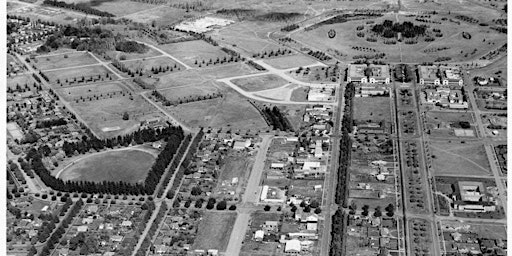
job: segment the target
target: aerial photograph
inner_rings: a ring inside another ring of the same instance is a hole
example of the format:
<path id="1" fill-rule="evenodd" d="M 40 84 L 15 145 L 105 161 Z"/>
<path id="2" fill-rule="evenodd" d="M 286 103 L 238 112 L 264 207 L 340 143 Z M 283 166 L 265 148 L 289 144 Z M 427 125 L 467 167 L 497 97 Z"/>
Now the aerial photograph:
<path id="1" fill-rule="evenodd" d="M 477 256 L 507 256 L 507 0 L 5 0 L 5 83 L 5 171 L 5 243 L 0 254 L 10 256 L 200 256 Z"/>

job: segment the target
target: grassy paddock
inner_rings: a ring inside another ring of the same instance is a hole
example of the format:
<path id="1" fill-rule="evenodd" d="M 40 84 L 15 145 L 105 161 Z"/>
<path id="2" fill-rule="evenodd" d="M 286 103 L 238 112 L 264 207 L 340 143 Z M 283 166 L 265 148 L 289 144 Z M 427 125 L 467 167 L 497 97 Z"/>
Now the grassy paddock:
<path id="1" fill-rule="evenodd" d="M 60 55 L 38 56 L 36 59 L 37 63 L 35 65 L 41 70 L 46 70 L 66 68 L 94 64 L 99 64 L 88 52 L 74 52 L 76 53 L 58 54 Z"/>
<path id="2" fill-rule="evenodd" d="M 221 213 L 217 212 L 206 212 L 202 220 L 199 225 L 198 230 L 201 230 L 196 238 L 192 247 L 194 249 L 217 249 L 221 252 L 225 251 L 227 247 L 232 229 L 235 221 L 237 213 L 231 212 L 225 212 Z"/>
<path id="3" fill-rule="evenodd" d="M 159 48 L 182 61 L 191 66 L 195 66 L 195 61 L 202 62 L 203 60 L 207 63 L 210 59 L 214 61 L 218 58 L 222 58 L 226 57 L 229 58 L 229 55 L 223 51 L 218 47 L 216 47 L 201 40 L 197 40 L 193 41 L 184 42 L 162 45 L 158 45 Z M 202 63 L 202 67 L 206 67 L 206 65 Z"/>
<path id="4" fill-rule="evenodd" d="M 105 180 L 110 181 L 123 181 L 133 183 L 142 182 L 154 161 L 155 157 L 151 154 L 147 152 L 139 150 L 120 150 L 116 151 L 104 152 L 75 161 L 74 164 L 64 170 L 59 177 L 64 180 L 100 182 Z"/>
<path id="5" fill-rule="evenodd" d="M 261 76 L 251 77 L 231 80 L 232 82 L 242 89 L 250 92 L 259 91 L 277 88 L 288 84 L 288 82 L 278 76 L 274 75 L 263 75 Z"/>
<path id="6" fill-rule="evenodd" d="M 467 175 L 489 175 L 491 174 L 489 162 L 484 148 L 482 144 L 474 143 L 469 143 L 451 142 L 437 141 L 431 143 L 431 152 L 433 163 L 433 168 L 436 175 L 458 175 L 462 176 Z"/>
<path id="7" fill-rule="evenodd" d="M 391 117 L 390 98 L 386 97 L 358 97 L 354 99 L 354 116 L 357 120 L 362 121 L 372 120 L 377 122 L 380 121 L 390 121 Z"/>

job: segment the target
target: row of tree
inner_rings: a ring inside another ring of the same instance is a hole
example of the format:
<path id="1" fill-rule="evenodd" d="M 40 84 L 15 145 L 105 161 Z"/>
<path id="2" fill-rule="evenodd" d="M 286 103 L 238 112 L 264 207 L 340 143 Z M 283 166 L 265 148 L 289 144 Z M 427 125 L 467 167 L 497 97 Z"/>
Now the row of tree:
<path id="1" fill-rule="evenodd" d="M 141 245 L 135 255 L 138 256 L 142 256 L 146 255 L 147 251 L 152 243 L 152 239 L 161 224 L 162 219 L 164 218 L 167 212 L 168 208 L 167 203 L 163 201 L 158 212 L 156 217 L 153 222 Z"/>
<path id="2" fill-rule="evenodd" d="M 59 119 L 54 119 L 39 121 L 37 121 L 36 126 L 36 128 L 50 128 L 56 126 L 66 125 L 67 123 L 67 121 L 66 120 L 62 118 L 57 118 Z"/>
<path id="3" fill-rule="evenodd" d="M 43 4 L 55 7 L 70 9 L 88 14 L 94 15 L 102 17 L 115 17 L 115 15 L 111 13 L 103 11 L 98 10 L 90 7 L 88 3 L 67 3 L 63 1 L 51 0 L 44 0 Z"/>
<path id="4" fill-rule="evenodd" d="M 70 211 L 68 215 L 64 218 L 59 227 L 53 232 L 51 236 L 48 240 L 46 244 L 42 249 L 40 255 L 42 256 L 46 255 L 50 255 L 52 250 L 56 247 L 55 246 L 59 241 L 65 233 L 66 230 L 71 223 L 74 217 L 78 214 L 82 207 L 84 203 L 80 198 L 73 206 Z"/>
<path id="5" fill-rule="evenodd" d="M 186 150 L 191 140 L 191 135 L 189 134 L 183 139 L 181 144 L 171 163 L 168 168 L 168 170 L 165 174 L 165 175 L 161 180 L 160 184 L 157 187 L 157 198 L 161 198 L 165 190 L 167 185 L 175 172 L 181 159 L 185 153 Z"/>
<path id="6" fill-rule="evenodd" d="M 261 112 L 264 118 L 267 122 L 274 130 L 287 131 L 293 131 L 293 128 L 288 119 L 281 112 L 277 106 L 275 106 L 272 108 L 266 107 L 261 110 Z"/>
<path id="7" fill-rule="evenodd" d="M 340 143 L 340 158 L 338 172 L 338 180 L 335 195 L 335 203 L 346 207 L 346 198 L 348 187 L 346 183 L 348 175 L 348 167 L 350 162 L 351 144 L 351 140 L 349 135 L 352 131 L 353 100 L 355 93 L 355 87 L 353 83 L 349 83 L 346 88 L 344 97 L 346 103 L 342 123 L 342 133 Z M 342 209 L 338 209 L 332 218 L 331 242 L 329 255 L 335 256 L 336 255 L 344 255 L 344 242 L 345 230 L 347 223 L 346 217 Z"/>

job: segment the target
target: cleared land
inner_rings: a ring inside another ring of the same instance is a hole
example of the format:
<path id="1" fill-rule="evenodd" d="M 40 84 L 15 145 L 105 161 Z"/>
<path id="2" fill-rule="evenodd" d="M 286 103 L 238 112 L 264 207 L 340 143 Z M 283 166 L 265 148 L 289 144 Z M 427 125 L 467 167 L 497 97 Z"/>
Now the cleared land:
<path id="1" fill-rule="evenodd" d="M 199 96 L 205 96 L 212 95 L 219 92 L 219 88 L 212 82 L 205 82 L 195 85 L 188 85 L 163 89 L 158 91 L 168 99 L 168 100 L 172 101 L 177 100 L 188 98 L 195 98 Z"/>
<path id="2" fill-rule="evenodd" d="M 57 88 L 57 90 L 64 99 L 68 101 L 72 101 L 79 100 L 81 96 L 81 98 L 88 100 L 89 97 L 94 97 L 98 96 L 102 98 L 110 97 L 106 95 L 108 94 L 116 92 L 117 97 L 123 94 L 117 94 L 126 91 L 119 83 L 115 82 L 110 82 L 112 83 L 94 84 L 86 85 L 82 86 L 78 86 L 63 88 Z"/>
<path id="3" fill-rule="evenodd" d="M 201 249 L 205 250 L 210 249 L 216 249 L 222 252 L 226 250 L 227 246 L 234 223 L 235 222 L 237 213 L 231 212 L 225 212 L 221 213 L 215 212 L 206 212 L 198 228 L 202 232 L 199 232 L 196 238 L 192 247 L 194 249 Z"/>
<path id="4" fill-rule="evenodd" d="M 431 148 L 430 146 L 435 175 L 457 175 L 461 176 L 468 175 L 490 175 L 491 171 L 485 150 L 482 144 L 472 143 L 474 144 L 455 142 L 445 142 L 437 141 L 431 143 Z"/>
<path id="5" fill-rule="evenodd" d="M 191 127 L 204 127 L 229 128 L 246 130 L 249 129 L 253 131 L 260 129 L 267 129 L 267 125 L 263 118 L 259 113 L 256 108 L 251 105 L 248 100 L 236 93 L 230 90 L 224 93 L 224 97 L 213 99 L 181 104 L 168 110 L 170 114 L 177 117 Z"/>
<path id="6" fill-rule="evenodd" d="M 155 157 L 151 154 L 147 152 L 139 150 L 120 150 L 116 151 L 104 152 L 87 157 L 87 156 L 75 162 L 69 167 L 64 170 L 59 177 L 64 180 L 100 182 L 105 180 L 108 181 L 122 181 L 132 183 L 142 182 L 154 161 Z"/>
<path id="7" fill-rule="evenodd" d="M 373 120 L 374 122 L 383 121 L 387 121 L 391 120 L 391 114 L 390 99 L 387 97 L 355 97 L 354 100 L 354 119 L 361 121 Z"/>
<path id="8" fill-rule="evenodd" d="M 14 89 L 15 87 L 16 89 L 16 85 L 20 85 L 20 86 L 24 87 L 25 84 L 32 86 L 35 82 L 31 75 L 17 75 L 19 76 L 7 77 L 7 86 Z"/>
<path id="9" fill-rule="evenodd" d="M 71 102 L 72 106 L 84 120 L 90 128 L 99 134 L 108 137 L 118 136 L 135 130 L 139 127 L 141 122 L 155 117 L 160 117 L 161 115 L 154 106 L 147 102 L 140 96 L 130 96 L 126 95 L 122 97 L 109 98 L 105 100 L 96 100 L 74 103 L 76 102 Z M 126 112 L 129 116 L 129 120 L 123 120 L 123 114 Z"/>
<path id="10" fill-rule="evenodd" d="M 305 87 L 297 87 L 299 88 L 295 88 L 292 93 L 290 98 L 292 101 L 303 102 L 307 101 L 308 91 L 309 93 L 309 88 Z"/>
<path id="11" fill-rule="evenodd" d="M 317 63 L 317 61 L 300 54 L 296 54 L 298 55 L 294 55 L 269 59 L 265 59 L 264 62 L 278 69 L 287 69 L 295 67 L 311 65 Z"/>
<path id="12" fill-rule="evenodd" d="M 151 71 L 153 67 L 157 69 L 161 67 L 165 69 L 166 67 L 173 68 L 174 71 L 181 70 L 185 69 L 182 65 L 176 62 L 170 58 L 165 56 L 161 57 L 153 58 L 141 60 L 135 60 L 123 61 L 127 68 L 129 68 L 133 70 L 139 70 L 141 69 L 147 72 Z"/>
<path id="13" fill-rule="evenodd" d="M 116 77 L 102 65 L 96 65 L 92 66 L 84 67 L 58 70 L 46 72 L 43 73 L 50 79 L 50 82 L 56 82 L 57 79 L 60 79 L 61 82 L 63 82 L 67 79 L 71 80 L 75 78 L 78 80 L 85 76 L 86 80 L 88 77 L 93 76 L 103 75 L 104 77 L 108 72 L 109 76 Z"/>
<path id="14" fill-rule="evenodd" d="M 276 75 L 263 75 L 261 76 L 251 77 L 231 80 L 232 82 L 242 89 L 250 92 L 259 91 L 277 88 L 288 84 L 288 81 L 285 80 Z"/>
<path id="15" fill-rule="evenodd" d="M 141 59 L 158 56 L 163 56 L 161 53 L 149 47 L 145 53 L 128 53 L 117 51 L 110 51 L 106 54 L 114 59 L 119 59 L 119 60 L 123 59 L 129 61 L 127 60 Z"/>
<path id="16" fill-rule="evenodd" d="M 162 45 L 158 45 L 159 48 L 182 61 L 191 66 L 195 66 L 195 61 L 202 62 L 203 60 L 207 63 L 210 59 L 214 61 L 218 58 L 230 57 L 229 55 L 223 51 L 218 47 L 216 47 L 201 40 L 195 40 L 193 41 L 184 42 Z M 201 66 L 206 67 L 205 64 Z"/>
<path id="17" fill-rule="evenodd" d="M 44 56 L 40 56 L 35 59 L 36 65 L 40 70 L 45 70 L 65 68 L 87 65 L 96 64 L 98 63 L 89 53 L 85 52 L 77 52 L 75 53 L 69 53 L 56 55 Z"/>

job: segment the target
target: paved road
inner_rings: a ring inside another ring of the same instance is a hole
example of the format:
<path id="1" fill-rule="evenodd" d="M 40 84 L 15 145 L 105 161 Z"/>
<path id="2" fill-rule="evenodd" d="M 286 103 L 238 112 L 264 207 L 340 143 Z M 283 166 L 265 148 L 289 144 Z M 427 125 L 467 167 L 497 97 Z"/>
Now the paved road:
<path id="1" fill-rule="evenodd" d="M 247 184 L 246 189 L 242 198 L 242 203 L 251 203 L 255 204 L 259 202 L 260 181 L 264 166 L 267 153 L 273 135 L 260 135 L 263 139 L 261 143 L 252 168 Z"/>
<path id="2" fill-rule="evenodd" d="M 232 256 L 239 255 L 239 253 L 242 247 L 242 243 L 245 237 L 245 235 L 247 231 L 248 225 L 250 218 L 250 213 L 240 213 L 240 211 L 237 215 L 237 218 L 235 222 L 232 230 L 227 248 L 225 255 L 228 256 Z"/>
<path id="3" fill-rule="evenodd" d="M 337 98 L 338 104 L 334 121 L 334 125 L 332 137 L 331 151 L 329 172 L 326 175 L 324 181 L 322 200 L 323 217 L 324 218 L 320 244 L 320 255 L 328 255 L 330 242 L 331 238 L 330 234 L 332 229 L 331 219 L 336 209 L 336 205 L 334 203 L 334 198 L 336 187 L 337 175 L 339 163 L 339 156 L 340 150 L 339 145 L 340 139 L 339 137 L 341 129 L 341 122 L 344 112 L 344 91 L 340 88 L 337 93 Z"/>

